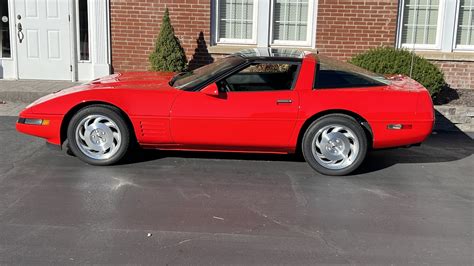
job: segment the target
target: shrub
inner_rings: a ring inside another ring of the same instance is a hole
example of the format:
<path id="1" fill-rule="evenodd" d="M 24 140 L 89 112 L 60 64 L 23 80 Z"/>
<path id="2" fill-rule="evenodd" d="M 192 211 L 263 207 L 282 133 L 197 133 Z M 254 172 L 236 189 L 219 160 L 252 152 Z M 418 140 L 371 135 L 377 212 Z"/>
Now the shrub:
<path id="1" fill-rule="evenodd" d="M 410 75 L 410 71 L 413 53 L 404 49 L 398 49 L 387 47 L 379 47 L 360 54 L 353 57 L 349 62 L 353 64 L 379 74 L 402 74 L 408 76 Z M 432 96 L 436 95 L 446 84 L 444 79 L 444 75 L 439 68 L 427 60 L 419 56 L 415 55 L 413 62 L 414 62 L 412 78 L 427 88 Z"/>
<path id="2" fill-rule="evenodd" d="M 173 28 L 170 21 L 168 8 L 166 8 L 161 27 L 160 32 L 156 40 L 155 47 L 154 51 L 150 54 L 149 59 L 151 66 L 151 70 L 156 71 L 169 71 L 178 72 L 183 71 L 186 67 L 187 60 L 185 54 L 184 50 L 181 45 L 179 39 L 175 36 Z"/>

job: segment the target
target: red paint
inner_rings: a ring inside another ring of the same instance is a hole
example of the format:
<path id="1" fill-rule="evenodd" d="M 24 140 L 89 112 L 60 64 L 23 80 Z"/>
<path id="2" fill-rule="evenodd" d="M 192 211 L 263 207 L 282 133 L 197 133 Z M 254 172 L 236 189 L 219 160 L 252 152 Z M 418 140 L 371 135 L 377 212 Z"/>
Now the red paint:
<path id="1" fill-rule="evenodd" d="M 404 77 L 392 78 L 392 85 L 376 87 L 347 89 L 312 89 L 316 59 L 313 54 L 307 54 L 303 61 L 295 89 L 290 91 L 232 92 L 215 94 L 213 85 L 208 90 L 199 92 L 180 91 L 167 84 L 173 73 L 131 73 L 114 75 L 93 81 L 89 84 L 72 88 L 41 98 L 20 114 L 22 118 L 51 119 L 50 126 L 38 126 L 17 124 L 17 130 L 26 134 L 41 137 L 54 144 L 61 144 L 60 128 L 66 114 L 79 104 L 97 102 L 114 105 L 123 111 L 132 122 L 135 134 L 140 144 L 146 148 L 154 148 L 188 150 L 200 150 L 287 153 L 295 152 L 298 139 L 307 120 L 324 112 L 343 112 L 356 114 L 368 122 L 373 132 L 373 148 L 381 148 L 401 146 L 423 142 L 432 131 L 434 117 L 432 102 L 427 90 L 411 79 Z M 391 130 L 386 127 L 390 124 L 408 124 L 412 127 L 401 130 Z M 276 103 L 280 99 L 291 100 L 291 103 Z"/>

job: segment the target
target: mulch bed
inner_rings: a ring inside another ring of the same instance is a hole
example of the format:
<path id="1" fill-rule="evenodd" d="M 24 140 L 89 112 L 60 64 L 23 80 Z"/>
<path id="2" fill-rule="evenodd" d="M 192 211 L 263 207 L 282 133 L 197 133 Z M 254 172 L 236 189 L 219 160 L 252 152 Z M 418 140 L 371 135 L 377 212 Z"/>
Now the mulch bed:
<path id="1" fill-rule="evenodd" d="M 472 89 L 460 89 L 456 90 L 449 88 L 444 88 L 439 94 L 434 97 L 433 101 L 435 105 L 441 105 L 445 104 L 456 105 L 466 106 L 470 107 L 474 107 L 474 90 Z"/>

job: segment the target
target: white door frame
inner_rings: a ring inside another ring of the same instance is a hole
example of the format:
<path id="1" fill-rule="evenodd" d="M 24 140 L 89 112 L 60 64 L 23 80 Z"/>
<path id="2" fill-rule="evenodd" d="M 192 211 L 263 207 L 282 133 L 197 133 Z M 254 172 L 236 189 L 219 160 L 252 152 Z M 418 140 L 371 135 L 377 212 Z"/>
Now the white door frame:
<path id="1" fill-rule="evenodd" d="M 2 65 L 4 69 L 6 64 L 12 69 L 13 69 L 13 74 L 7 75 L 7 77 L 14 78 L 18 79 L 18 75 L 17 54 L 17 49 L 16 44 L 17 40 L 16 33 L 16 25 L 15 20 L 16 22 L 15 13 L 15 5 L 14 0 L 8 0 L 9 15 L 8 13 L 10 24 L 9 22 L 10 32 L 10 51 L 11 53 L 10 58 L 2 59 Z M 5 75 L 1 78 L 5 79 Z M 5 73 L 5 69 L 2 71 Z"/>
<path id="2" fill-rule="evenodd" d="M 70 42 L 71 60 L 70 58 L 71 66 L 71 81 L 73 82 L 77 81 L 77 65 L 78 61 L 77 54 L 77 45 L 76 18 L 76 1 L 74 0 L 68 0 L 69 2 L 69 16 L 70 24 L 69 22 L 70 30 Z"/>
<path id="3" fill-rule="evenodd" d="M 77 27 L 78 21 L 77 22 L 78 11 L 74 12 L 75 17 L 74 21 L 76 24 L 76 40 L 75 38 L 76 52 L 75 56 L 77 68 L 75 72 L 77 80 L 89 80 L 111 74 L 111 67 L 110 26 L 110 7 L 109 0 L 88 0 L 89 34 L 89 60 L 85 61 L 79 60 L 77 33 L 78 31 Z M 72 0 L 76 3 L 75 7 L 78 8 L 78 0 Z"/>
<path id="4" fill-rule="evenodd" d="M 77 0 L 66 0 L 69 2 L 70 28 L 70 60 L 72 69 L 70 79 L 71 81 L 86 80 L 110 74 L 111 60 L 110 8 L 110 0 L 100 1 L 88 0 L 90 14 L 89 28 L 90 62 L 87 63 L 79 61 L 77 41 L 78 36 L 77 25 L 77 15 L 76 11 L 77 7 Z M 17 45 L 18 45 L 16 12 L 15 4 L 15 0 L 8 0 L 9 8 L 9 17 L 11 22 L 10 27 L 11 58 L 2 60 L 4 67 L 7 61 L 13 71 L 4 78 L 8 78 L 19 79 L 19 71 L 18 52 Z M 101 15 L 98 16 L 99 11 Z"/>
<path id="5" fill-rule="evenodd" d="M 14 72 L 14 78 L 18 80 L 19 78 L 19 57 L 17 48 L 19 44 L 17 34 L 17 24 L 15 0 L 9 0 L 9 10 L 10 18 L 13 19 L 14 23 L 10 23 L 10 30 L 12 55 L 12 59 L 15 66 Z M 69 46 L 70 50 L 70 61 L 72 72 L 71 70 L 70 80 L 75 81 L 77 80 L 75 68 L 77 65 L 77 60 L 74 56 L 76 55 L 75 38 L 76 40 L 75 27 L 75 15 L 72 11 L 75 7 L 75 0 L 68 0 L 68 10 L 70 18 L 69 28 L 70 36 Z"/>

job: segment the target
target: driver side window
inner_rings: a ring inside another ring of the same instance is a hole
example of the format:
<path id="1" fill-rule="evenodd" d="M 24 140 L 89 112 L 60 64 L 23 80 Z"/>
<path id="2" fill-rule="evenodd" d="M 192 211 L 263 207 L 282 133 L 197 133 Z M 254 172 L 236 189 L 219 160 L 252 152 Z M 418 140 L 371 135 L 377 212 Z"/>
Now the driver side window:
<path id="1" fill-rule="evenodd" d="M 224 92 L 241 92 L 264 91 L 271 91 L 292 90 L 296 80 L 298 67 L 298 63 L 278 63 L 254 63 L 241 70 L 218 83 L 220 90 Z"/>

